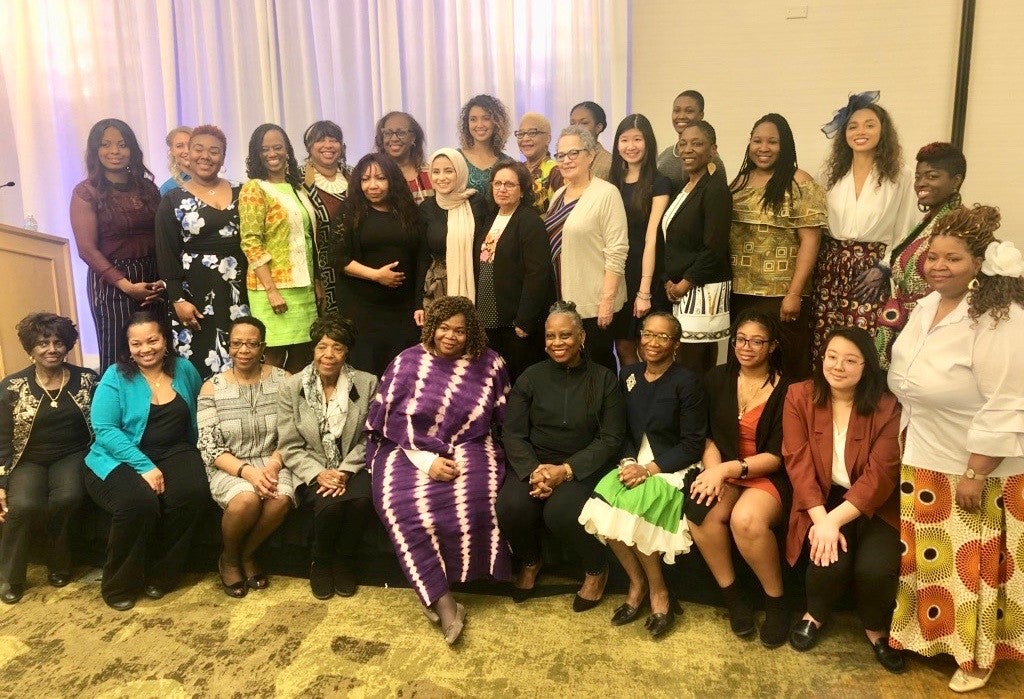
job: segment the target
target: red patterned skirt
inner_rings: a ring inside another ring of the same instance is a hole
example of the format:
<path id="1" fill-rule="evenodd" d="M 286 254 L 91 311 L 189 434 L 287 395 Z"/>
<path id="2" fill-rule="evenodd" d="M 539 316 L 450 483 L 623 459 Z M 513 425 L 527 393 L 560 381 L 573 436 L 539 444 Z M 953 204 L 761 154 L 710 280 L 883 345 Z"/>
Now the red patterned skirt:
<path id="1" fill-rule="evenodd" d="M 903 465 L 901 476 L 901 537 L 902 551 L 899 586 L 891 632 L 891 645 L 927 656 L 950 653 L 962 669 L 989 668 L 998 660 L 1024 660 L 1024 571 L 1016 570 L 1024 561 L 1024 475 L 985 479 L 979 511 L 970 513 L 956 506 L 955 493 L 960 477 Z"/>

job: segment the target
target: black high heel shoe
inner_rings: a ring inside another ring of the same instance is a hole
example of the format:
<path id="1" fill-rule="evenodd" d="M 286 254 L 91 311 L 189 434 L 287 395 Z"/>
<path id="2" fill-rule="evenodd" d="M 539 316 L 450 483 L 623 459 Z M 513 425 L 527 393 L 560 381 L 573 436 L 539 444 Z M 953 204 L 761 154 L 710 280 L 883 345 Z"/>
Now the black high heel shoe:
<path id="1" fill-rule="evenodd" d="M 235 583 L 227 583 L 224 578 L 224 561 L 222 555 L 218 560 L 218 570 L 223 591 L 228 596 L 237 599 L 245 597 L 248 591 L 248 588 L 244 577 Z"/>
<path id="2" fill-rule="evenodd" d="M 582 612 L 590 610 L 599 605 L 603 597 L 605 587 L 607 583 L 608 571 L 607 566 L 603 572 L 598 574 L 586 573 L 586 577 L 598 577 L 602 579 L 600 596 L 595 600 L 584 598 L 578 593 L 575 595 L 572 606 L 573 612 Z"/>

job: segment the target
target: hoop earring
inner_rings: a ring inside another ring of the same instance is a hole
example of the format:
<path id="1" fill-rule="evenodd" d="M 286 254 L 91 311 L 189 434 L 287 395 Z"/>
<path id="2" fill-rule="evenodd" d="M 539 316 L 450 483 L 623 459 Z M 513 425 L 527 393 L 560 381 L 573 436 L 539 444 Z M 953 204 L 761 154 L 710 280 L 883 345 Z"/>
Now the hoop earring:
<path id="1" fill-rule="evenodd" d="M 918 210 L 923 213 L 929 212 L 930 208 L 930 207 L 926 205 L 919 202 L 917 205 Z"/>
<path id="2" fill-rule="evenodd" d="M 968 284 L 968 290 L 975 291 L 980 288 L 980 283 L 976 276 Z"/>

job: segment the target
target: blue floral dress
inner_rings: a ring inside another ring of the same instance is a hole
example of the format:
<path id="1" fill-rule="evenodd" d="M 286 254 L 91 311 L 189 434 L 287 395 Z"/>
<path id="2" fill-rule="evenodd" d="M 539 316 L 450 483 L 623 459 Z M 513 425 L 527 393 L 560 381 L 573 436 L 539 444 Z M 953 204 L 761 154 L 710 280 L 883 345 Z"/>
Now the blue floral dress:
<path id="1" fill-rule="evenodd" d="M 157 214 L 157 258 L 160 276 L 168 284 L 168 298 L 172 306 L 170 315 L 175 351 L 193 364 L 204 380 L 230 366 L 227 331 L 231 320 L 249 314 L 246 284 L 247 261 L 240 248 L 238 202 L 239 186 L 232 186 L 232 203 L 222 210 L 210 206 L 183 189 L 173 190 L 164 196 Z M 198 330 L 192 330 L 179 323 L 172 304 L 179 300 L 190 301 L 203 316 Z"/>

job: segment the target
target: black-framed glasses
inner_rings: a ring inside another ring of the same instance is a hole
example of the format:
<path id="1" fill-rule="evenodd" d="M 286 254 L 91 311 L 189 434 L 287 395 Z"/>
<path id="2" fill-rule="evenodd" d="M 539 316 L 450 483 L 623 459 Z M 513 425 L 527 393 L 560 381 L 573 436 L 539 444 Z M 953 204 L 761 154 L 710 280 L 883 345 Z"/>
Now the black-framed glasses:
<path id="1" fill-rule="evenodd" d="M 770 341 L 766 339 L 758 338 L 737 337 L 733 339 L 732 344 L 735 347 L 741 347 L 746 346 L 755 350 L 760 350 Z"/>
<path id="2" fill-rule="evenodd" d="M 392 138 L 396 138 L 403 141 L 413 133 L 409 130 L 399 129 L 401 130 L 385 130 L 381 132 L 384 140 L 387 140 Z"/>
<path id="3" fill-rule="evenodd" d="M 585 152 L 585 149 L 574 149 L 564 152 L 557 152 L 553 155 L 554 161 L 559 162 L 565 160 L 571 162 L 573 162 L 577 160 L 581 153 Z"/>
<path id="4" fill-rule="evenodd" d="M 528 129 L 526 130 L 518 130 L 514 131 L 514 135 L 517 139 L 528 138 L 535 138 L 539 136 L 547 134 L 549 132 L 538 129 Z"/>
<path id="5" fill-rule="evenodd" d="M 641 339 L 664 345 L 672 343 L 675 339 L 666 333 L 657 333 L 643 329 L 640 334 Z"/>
<path id="6" fill-rule="evenodd" d="M 244 347 L 251 350 L 259 349 L 263 343 L 258 341 L 231 340 L 229 343 L 229 347 L 236 350 Z"/>

